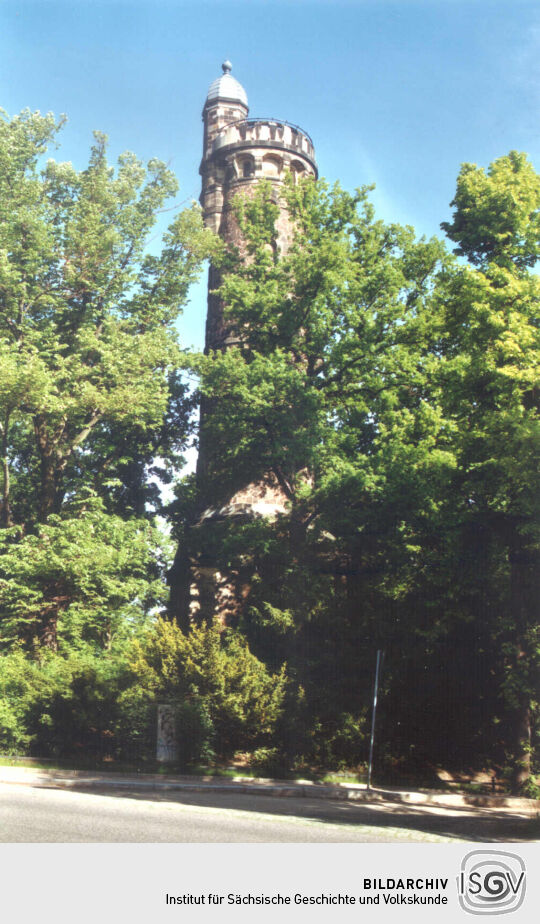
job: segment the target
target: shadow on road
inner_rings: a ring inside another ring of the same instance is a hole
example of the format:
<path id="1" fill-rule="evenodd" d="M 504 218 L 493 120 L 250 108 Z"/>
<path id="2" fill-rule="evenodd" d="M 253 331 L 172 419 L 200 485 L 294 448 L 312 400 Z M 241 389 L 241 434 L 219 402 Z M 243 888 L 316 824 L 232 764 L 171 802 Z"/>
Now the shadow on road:
<path id="1" fill-rule="evenodd" d="M 491 808 L 419 806 L 398 804 L 389 802 L 370 803 L 346 802 L 306 798 L 276 797 L 261 793 L 249 794 L 230 792 L 196 792 L 148 790 L 143 792 L 128 788 L 124 789 L 89 786 L 74 784 L 68 788 L 72 792 L 148 802 L 172 803 L 184 806 L 247 812 L 315 821 L 333 825 L 366 826 L 379 829 L 382 835 L 385 828 L 399 828 L 407 831 L 477 842 L 529 842 L 540 840 L 540 819 L 507 810 L 501 811 Z M 34 788 L 64 788 L 35 784 Z"/>

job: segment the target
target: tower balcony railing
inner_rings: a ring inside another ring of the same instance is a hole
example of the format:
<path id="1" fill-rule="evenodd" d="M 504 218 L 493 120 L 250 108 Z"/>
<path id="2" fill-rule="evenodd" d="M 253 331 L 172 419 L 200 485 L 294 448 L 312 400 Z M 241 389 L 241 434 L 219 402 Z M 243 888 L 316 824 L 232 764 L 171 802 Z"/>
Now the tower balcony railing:
<path id="1" fill-rule="evenodd" d="M 213 141 L 212 147 L 213 153 L 229 145 L 242 144 L 255 144 L 260 143 L 266 147 L 275 144 L 305 155 L 310 159 L 314 161 L 314 146 L 311 137 L 297 125 L 288 121 L 271 118 L 250 118 L 231 122 L 222 128 Z"/>

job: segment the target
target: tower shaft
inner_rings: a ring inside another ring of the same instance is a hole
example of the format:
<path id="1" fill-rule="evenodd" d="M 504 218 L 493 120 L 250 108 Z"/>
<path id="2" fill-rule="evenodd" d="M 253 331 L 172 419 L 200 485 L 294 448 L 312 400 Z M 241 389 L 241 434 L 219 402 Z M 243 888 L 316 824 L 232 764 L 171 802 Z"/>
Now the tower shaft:
<path id="1" fill-rule="evenodd" d="M 204 136 L 200 170 L 202 185 L 200 200 L 206 225 L 242 254 L 243 244 L 241 232 L 235 217 L 234 200 L 239 195 L 252 196 L 260 180 L 267 180 L 276 189 L 275 201 L 281 205 L 276 227 L 278 249 L 285 251 L 292 237 L 292 227 L 288 213 L 279 196 L 279 188 L 287 175 L 318 177 L 312 140 L 301 128 L 288 122 L 272 119 L 250 119 L 246 93 L 241 85 L 230 75 L 231 65 L 225 61 L 222 76 L 211 84 L 203 110 Z M 172 608 L 181 624 L 187 625 L 192 619 L 209 619 L 215 615 L 225 624 L 241 604 L 233 575 L 220 573 L 211 561 L 190 557 L 189 549 L 179 550 L 172 574 Z M 286 511 L 286 501 L 275 479 L 270 475 L 261 482 L 242 485 L 232 496 L 222 498 L 218 506 L 206 506 L 203 495 L 196 529 L 212 529 L 212 523 L 240 518 L 244 520 L 262 516 L 271 517 Z M 239 341 L 231 323 L 225 323 L 222 303 L 215 291 L 221 283 L 218 270 L 211 266 L 209 272 L 205 351 L 223 350 Z M 219 406 L 203 401 L 201 408 L 198 472 L 199 488 L 212 477 L 213 461 L 220 447 L 208 447 L 205 432 L 210 415 L 219 414 Z M 175 594 L 174 572 L 179 575 Z"/>

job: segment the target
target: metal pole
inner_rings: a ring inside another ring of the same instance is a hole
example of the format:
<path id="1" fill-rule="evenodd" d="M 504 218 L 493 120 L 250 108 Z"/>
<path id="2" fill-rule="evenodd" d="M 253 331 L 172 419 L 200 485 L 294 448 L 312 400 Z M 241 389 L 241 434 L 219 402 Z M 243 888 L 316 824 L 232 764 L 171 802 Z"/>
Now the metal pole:
<path id="1" fill-rule="evenodd" d="M 376 665 L 372 713 L 372 722 L 370 748 L 368 770 L 367 789 L 369 790 L 371 786 L 372 767 L 373 757 L 376 713 L 378 690 L 380 667 L 383 653 L 382 650 L 377 650 Z"/>

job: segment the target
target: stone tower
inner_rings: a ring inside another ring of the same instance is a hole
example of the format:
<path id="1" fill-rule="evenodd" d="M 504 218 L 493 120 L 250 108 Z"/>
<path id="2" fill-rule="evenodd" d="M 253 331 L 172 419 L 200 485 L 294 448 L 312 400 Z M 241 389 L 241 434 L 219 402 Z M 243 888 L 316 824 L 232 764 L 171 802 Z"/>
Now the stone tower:
<path id="1" fill-rule="evenodd" d="M 204 129 L 203 153 L 200 169 L 202 181 L 201 202 L 205 224 L 229 243 L 242 250 L 241 234 L 235 219 L 233 201 L 237 194 L 250 195 L 260 179 L 269 180 L 277 189 L 289 172 L 296 176 L 318 177 L 312 140 L 307 133 L 292 123 L 271 118 L 250 119 L 246 91 L 231 74 L 232 65 L 226 60 L 222 66 L 223 74 L 210 85 L 202 114 Z M 195 619 L 216 616 L 225 624 L 238 609 L 239 597 L 234 575 L 220 573 L 205 553 L 195 556 L 187 548 L 180 548 L 170 576 L 172 613 L 185 628 Z M 219 521 L 273 516 L 286 512 L 285 499 L 276 481 L 270 475 L 260 483 L 244 484 L 217 505 L 204 505 L 204 489 L 200 514 L 192 529 L 207 530 Z M 211 266 L 209 272 L 205 351 L 222 350 L 239 341 L 234 329 L 224 322 L 222 304 L 213 291 L 220 285 L 219 272 Z M 203 402 L 201 409 L 198 470 L 199 486 L 213 474 L 214 462 L 220 447 L 209 447 L 205 438 L 205 420 L 220 409 Z M 286 249 L 291 236 L 290 219 L 282 205 L 277 227 L 279 249 Z"/>
<path id="2" fill-rule="evenodd" d="M 279 186 L 288 170 L 296 175 L 317 176 L 313 144 L 309 136 L 296 125 L 274 119 L 250 119 L 246 91 L 231 74 L 231 63 L 226 61 L 222 64 L 223 74 L 210 85 L 203 111 L 204 134 L 203 155 L 200 170 L 202 181 L 201 204 L 203 209 L 205 224 L 231 244 L 242 245 L 232 209 L 232 200 L 239 193 L 249 194 L 249 190 L 262 178 Z M 223 328 L 219 302 L 211 293 L 218 281 L 215 271 L 211 269 L 209 275 L 209 292 L 206 337 L 206 349 L 220 349 L 227 345 L 227 334 Z M 279 245 L 283 250 L 290 233 L 288 217 L 284 210 L 278 223 Z"/>

